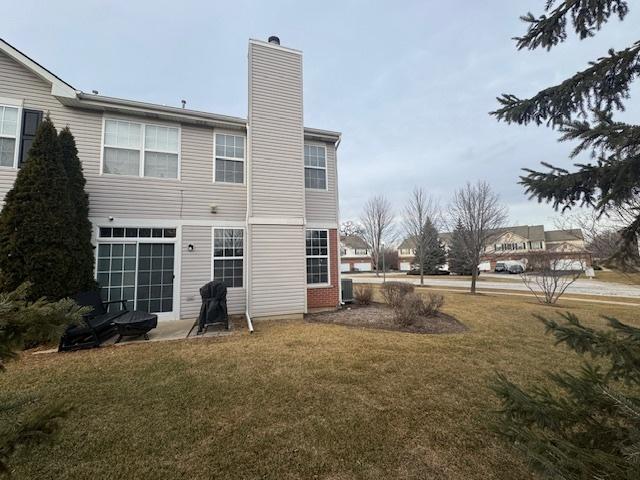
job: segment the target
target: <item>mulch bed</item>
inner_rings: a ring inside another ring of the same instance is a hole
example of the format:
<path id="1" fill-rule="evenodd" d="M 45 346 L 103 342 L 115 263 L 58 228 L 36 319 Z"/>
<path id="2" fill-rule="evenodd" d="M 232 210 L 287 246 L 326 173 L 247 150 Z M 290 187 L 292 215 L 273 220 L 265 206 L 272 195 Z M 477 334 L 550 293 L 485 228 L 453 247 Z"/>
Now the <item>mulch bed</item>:
<path id="1" fill-rule="evenodd" d="M 385 304 L 375 303 L 367 306 L 353 305 L 346 306 L 337 311 L 325 312 L 306 315 L 306 321 L 330 324 L 335 324 L 354 327 L 359 327 L 416 333 L 427 334 L 458 333 L 466 331 L 467 327 L 450 315 L 440 312 L 436 316 L 422 317 L 416 324 L 404 327 L 396 322 L 393 310 Z"/>

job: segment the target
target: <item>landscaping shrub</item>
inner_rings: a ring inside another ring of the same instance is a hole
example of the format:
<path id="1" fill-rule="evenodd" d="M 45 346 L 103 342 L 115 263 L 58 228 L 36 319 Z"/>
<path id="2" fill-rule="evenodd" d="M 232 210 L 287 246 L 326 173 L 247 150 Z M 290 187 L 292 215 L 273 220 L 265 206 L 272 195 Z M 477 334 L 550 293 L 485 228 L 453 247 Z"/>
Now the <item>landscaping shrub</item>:
<path id="1" fill-rule="evenodd" d="M 395 308 L 395 319 L 398 324 L 404 326 L 410 326 L 415 324 L 420 317 L 428 317 L 437 315 L 440 309 L 444 304 L 444 297 L 439 294 L 429 294 L 427 301 L 419 294 L 411 292 L 402 297 L 402 300 L 399 306 Z"/>
<path id="2" fill-rule="evenodd" d="M 373 298 L 373 288 L 369 285 L 357 285 L 354 289 L 354 297 L 357 303 L 361 305 L 371 305 Z"/>
<path id="3" fill-rule="evenodd" d="M 404 301 L 404 298 L 409 294 L 414 292 L 414 286 L 408 283 L 391 281 L 381 285 L 381 293 L 386 302 L 392 307 L 398 309 Z"/>
<path id="4" fill-rule="evenodd" d="M 395 307 L 395 319 L 398 324 L 404 326 L 409 326 L 414 325 L 421 316 L 425 306 L 423 298 L 418 294 L 411 292 L 402 297 L 402 303 L 397 307 Z"/>
<path id="5" fill-rule="evenodd" d="M 444 304 L 444 299 L 443 295 L 435 293 L 430 293 L 428 296 L 428 301 L 424 303 L 423 315 L 428 316 L 433 316 L 437 315 Z"/>

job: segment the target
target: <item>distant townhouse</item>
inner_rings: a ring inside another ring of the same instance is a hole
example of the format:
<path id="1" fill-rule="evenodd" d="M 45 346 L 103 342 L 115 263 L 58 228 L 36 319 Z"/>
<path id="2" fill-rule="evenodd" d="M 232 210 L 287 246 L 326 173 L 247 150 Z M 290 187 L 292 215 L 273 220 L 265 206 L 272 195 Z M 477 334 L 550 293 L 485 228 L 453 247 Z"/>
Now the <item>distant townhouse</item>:
<path id="1" fill-rule="evenodd" d="M 341 236 L 341 272 L 372 271 L 371 247 L 360 237 L 353 235 L 349 236 Z"/>
<path id="2" fill-rule="evenodd" d="M 260 317 L 295 317 L 315 308 L 335 308 L 339 303 L 337 153 L 341 133 L 303 126 L 302 52 L 281 46 L 276 36 L 266 42 L 250 39 L 248 47 L 248 117 L 243 118 L 110 97 L 79 91 L 6 42 L 0 41 L 0 199 L 12 186 L 43 115 L 49 114 L 58 128 L 69 126 L 75 137 L 87 183 L 96 252 L 96 277 L 105 300 L 128 299 L 131 308 L 157 313 L 160 319 L 196 318 L 200 307 L 199 287 L 213 279 L 227 285 L 229 313 Z"/>
<path id="3" fill-rule="evenodd" d="M 494 270 L 496 262 L 515 261 L 526 264 L 528 256 L 536 252 L 544 252 L 553 253 L 564 260 L 563 265 L 568 269 L 576 269 L 591 265 L 591 256 L 585 245 L 582 229 L 552 230 L 545 231 L 544 225 L 522 225 L 501 228 L 493 231 L 481 260 L 480 270 Z M 398 252 L 400 259 L 401 270 L 409 270 L 414 261 L 415 253 L 415 242 L 411 239 L 406 239 L 398 246 Z M 448 251 L 451 244 L 452 236 L 451 232 L 444 232 L 440 234 L 440 239 Z M 442 268 L 448 268 L 445 264 Z"/>

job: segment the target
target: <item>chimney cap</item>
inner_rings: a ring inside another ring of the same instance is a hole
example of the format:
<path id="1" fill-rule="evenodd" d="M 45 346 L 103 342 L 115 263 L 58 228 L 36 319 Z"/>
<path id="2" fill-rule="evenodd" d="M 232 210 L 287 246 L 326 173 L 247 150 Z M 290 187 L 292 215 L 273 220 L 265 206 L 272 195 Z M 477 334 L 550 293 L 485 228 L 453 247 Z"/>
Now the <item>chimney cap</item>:
<path id="1" fill-rule="evenodd" d="M 278 36 L 273 35 L 268 38 L 268 43 L 277 44 L 275 45 L 280 45 L 280 40 Z"/>

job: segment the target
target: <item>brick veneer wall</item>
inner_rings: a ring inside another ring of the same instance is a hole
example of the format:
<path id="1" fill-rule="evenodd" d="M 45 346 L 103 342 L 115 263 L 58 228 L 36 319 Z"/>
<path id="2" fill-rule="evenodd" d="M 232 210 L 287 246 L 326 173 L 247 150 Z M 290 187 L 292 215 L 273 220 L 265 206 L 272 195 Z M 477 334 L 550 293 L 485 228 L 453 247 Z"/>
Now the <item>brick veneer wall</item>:
<path id="1" fill-rule="evenodd" d="M 330 286 L 326 287 L 307 287 L 307 305 L 308 309 L 333 307 L 338 307 L 339 303 L 339 271 L 338 252 L 337 229 L 329 229 L 329 262 Z"/>

